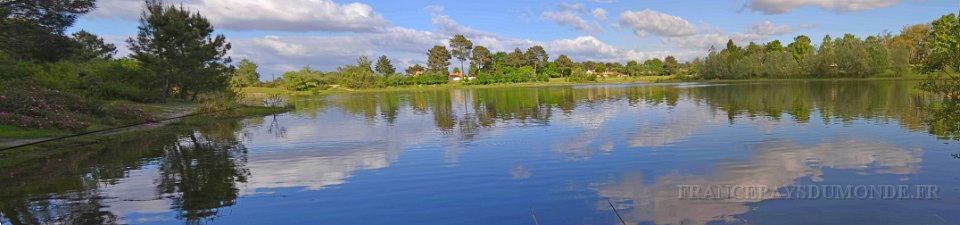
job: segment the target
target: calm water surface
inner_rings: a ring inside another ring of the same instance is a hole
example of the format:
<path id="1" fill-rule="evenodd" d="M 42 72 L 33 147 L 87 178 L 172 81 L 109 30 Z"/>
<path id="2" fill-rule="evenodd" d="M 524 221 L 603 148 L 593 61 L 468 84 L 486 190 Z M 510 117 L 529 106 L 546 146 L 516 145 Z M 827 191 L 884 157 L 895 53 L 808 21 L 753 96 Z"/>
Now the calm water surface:
<path id="1" fill-rule="evenodd" d="M 187 122 L 141 133 L 120 134 L 99 141 L 76 144 L 55 143 L 44 147 L 51 154 L 5 153 L 0 157 L 0 222 L 6 224 L 70 223 L 75 224 L 518 224 L 532 225 L 531 208 L 541 224 L 621 224 L 607 202 L 612 202 L 627 224 L 960 224 L 960 159 L 956 159 L 959 107 L 919 93 L 911 81 L 792 81 L 780 82 L 702 83 L 467 89 L 364 93 L 288 99 L 296 110 L 273 116 L 206 122 Z M 678 185 L 756 185 L 776 187 L 795 185 L 938 185 L 939 200 L 784 200 L 780 199 L 694 200 L 678 198 Z"/>

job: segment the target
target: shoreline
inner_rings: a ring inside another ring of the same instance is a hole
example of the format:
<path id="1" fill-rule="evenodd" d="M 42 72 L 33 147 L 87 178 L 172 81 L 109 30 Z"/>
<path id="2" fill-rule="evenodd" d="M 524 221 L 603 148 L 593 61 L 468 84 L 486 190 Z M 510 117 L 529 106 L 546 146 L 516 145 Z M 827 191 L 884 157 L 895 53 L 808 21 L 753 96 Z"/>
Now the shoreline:
<path id="1" fill-rule="evenodd" d="M 500 88 L 523 87 L 555 87 L 589 85 L 620 84 L 667 83 L 701 82 L 704 83 L 736 83 L 759 82 L 779 82 L 824 81 L 866 81 L 899 80 L 921 80 L 926 77 L 923 75 L 908 75 L 897 77 L 876 77 L 854 78 L 760 78 L 727 80 L 680 79 L 668 76 L 660 77 L 649 77 L 654 79 L 633 79 L 611 78 L 594 82 L 585 82 L 583 83 L 560 81 L 564 78 L 552 78 L 547 82 L 507 83 L 480 85 L 470 85 L 459 82 L 439 85 L 409 86 L 377 88 L 357 89 L 334 88 L 318 91 L 314 93 L 309 91 L 289 91 L 285 89 L 276 87 L 257 87 L 245 88 L 244 95 L 265 95 L 300 96 L 315 96 L 333 94 L 378 92 L 405 91 L 459 89 Z M 268 89 L 270 92 L 263 92 Z"/>
<path id="2" fill-rule="evenodd" d="M 219 115 L 207 115 L 200 113 L 196 113 L 196 110 L 191 107 L 184 108 L 185 105 L 179 104 L 169 106 L 159 105 L 150 105 L 154 107 L 171 112 L 161 115 L 166 119 L 161 119 L 155 122 L 151 122 L 129 126 L 119 126 L 98 130 L 82 132 L 77 132 L 65 135 L 41 137 L 15 138 L 6 138 L 0 139 L 0 152 L 50 141 L 56 141 L 59 139 L 68 139 L 76 137 L 101 137 L 111 135 L 131 132 L 146 131 L 159 128 L 182 121 L 191 117 L 211 117 L 215 118 Z M 221 118 L 241 118 L 269 114 L 287 112 L 288 108 L 249 106 L 245 106 L 229 110 L 236 114 L 226 115 Z"/>

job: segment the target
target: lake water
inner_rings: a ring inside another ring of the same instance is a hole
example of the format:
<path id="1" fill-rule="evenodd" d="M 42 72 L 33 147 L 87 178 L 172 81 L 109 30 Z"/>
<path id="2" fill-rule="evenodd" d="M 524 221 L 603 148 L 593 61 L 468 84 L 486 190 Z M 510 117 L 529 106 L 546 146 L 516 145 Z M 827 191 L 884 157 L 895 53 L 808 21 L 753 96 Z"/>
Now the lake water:
<path id="1" fill-rule="evenodd" d="M 190 121 L 145 132 L 120 134 L 102 140 L 71 144 L 54 143 L 43 146 L 51 153 L 4 153 L 0 159 L 0 224 L 66 223 L 81 224 L 507 224 L 539 224 L 621 224 L 617 214 L 628 224 L 960 224 L 960 160 L 951 155 L 960 152 L 955 138 L 960 130 L 960 107 L 920 93 L 914 81 L 785 81 L 769 82 L 699 83 L 489 88 L 356 93 L 288 99 L 295 111 L 266 117 L 201 122 Z M 786 192 L 801 188 L 857 187 L 872 193 L 890 185 L 909 188 L 912 199 L 838 197 L 829 193 L 783 196 Z M 711 198 L 705 191 L 715 187 L 759 187 L 759 197 Z"/>

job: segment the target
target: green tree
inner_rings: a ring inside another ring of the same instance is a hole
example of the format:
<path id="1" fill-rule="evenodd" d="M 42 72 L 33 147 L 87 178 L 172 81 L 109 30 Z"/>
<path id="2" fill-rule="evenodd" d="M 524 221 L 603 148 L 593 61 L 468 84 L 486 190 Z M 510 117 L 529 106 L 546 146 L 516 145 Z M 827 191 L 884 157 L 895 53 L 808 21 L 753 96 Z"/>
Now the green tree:
<path id="1" fill-rule="evenodd" d="M 813 53 L 815 50 L 813 46 L 810 38 L 804 35 L 800 35 L 794 38 L 794 42 L 787 46 L 787 51 L 791 53 L 794 58 L 797 62 L 802 62 L 805 56 L 809 53 Z"/>
<path id="2" fill-rule="evenodd" d="M 659 75 L 663 73 L 664 69 L 664 63 L 658 58 L 652 58 L 654 59 L 649 59 L 644 62 L 644 69 L 647 71 L 653 72 L 655 76 L 656 75 Z"/>
<path id="3" fill-rule="evenodd" d="M 674 75 L 678 74 L 680 69 L 680 65 L 674 56 L 668 56 L 664 59 L 664 63 L 663 65 L 666 72 L 670 75 Z"/>
<path id="4" fill-rule="evenodd" d="M 492 58 L 491 53 L 486 47 L 477 45 L 473 50 L 470 60 L 476 64 L 480 70 L 482 70 L 486 68 L 491 62 Z"/>
<path id="5" fill-rule="evenodd" d="M 5 0 L 0 2 L 0 51 L 5 52 L 18 59 L 47 61 L 48 62 L 55 61 L 70 57 L 76 43 L 64 34 L 65 30 L 73 24 L 79 16 L 88 12 L 94 8 L 94 0 Z"/>
<path id="6" fill-rule="evenodd" d="M 564 76 L 569 76 L 573 68 L 574 64 L 572 60 L 570 59 L 565 55 L 559 55 L 555 60 L 554 62 L 560 70 L 561 77 Z"/>
<path id="7" fill-rule="evenodd" d="M 960 78 L 957 74 L 960 70 L 960 34 L 960 19 L 954 13 L 943 16 L 931 23 L 930 30 L 925 43 L 928 49 L 926 59 L 921 62 L 920 71 L 927 73 L 932 73 L 932 76 L 924 81 L 920 86 L 923 90 L 941 94 L 945 94 L 952 99 L 956 100 L 960 100 Z"/>
<path id="8" fill-rule="evenodd" d="M 765 52 L 769 53 L 772 52 L 777 52 L 777 53 L 786 51 L 786 50 L 779 40 L 774 40 L 772 41 L 767 43 L 764 47 Z"/>
<path id="9" fill-rule="evenodd" d="M 549 57 L 547 53 L 542 46 L 536 44 L 535 46 L 528 48 L 525 54 L 524 54 L 527 61 L 527 65 L 531 65 L 538 74 L 542 68 L 548 63 Z"/>
<path id="10" fill-rule="evenodd" d="M 427 66 L 430 72 L 431 71 L 445 74 L 449 72 L 448 67 L 450 65 L 449 60 L 451 59 L 451 55 L 449 51 L 443 46 L 437 45 L 430 49 L 427 54 L 428 56 L 428 61 Z"/>
<path id="11" fill-rule="evenodd" d="M 257 71 L 258 69 L 258 65 L 251 61 L 247 59 L 242 59 L 238 64 L 233 79 L 231 83 L 235 87 L 245 87 L 254 86 L 260 83 L 260 75 Z"/>
<path id="12" fill-rule="evenodd" d="M 414 75 L 418 73 L 418 72 L 422 72 L 426 69 L 418 64 L 414 64 L 416 65 L 409 66 L 409 67 L 405 69 L 405 72 L 410 75 Z"/>
<path id="13" fill-rule="evenodd" d="M 910 62 L 912 54 L 909 46 L 905 44 L 896 42 L 890 45 L 890 61 L 891 67 L 894 72 L 898 76 L 902 75 L 909 70 L 910 66 Z"/>
<path id="14" fill-rule="evenodd" d="M 931 28 L 931 24 L 917 24 L 913 25 L 907 26 L 902 29 L 900 34 L 893 38 L 892 42 L 908 47 L 910 58 L 910 64 L 918 64 L 922 62 L 927 53 L 926 40 L 929 35 Z"/>
<path id="15" fill-rule="evenodd" d="M 836 67 L 837 68 L 835 47 L 832 39 L 829 35 L 825 35 L 825 37 L 823 38 L 816 55 L 816 65 L 812 67 L 815 70 L 810 72 L 815 76 L 836 76 Z"/>
<path id="16" fill-rule="evenodd" d="M 460 61 L 460 68 L 464 68 L 464 61 L 470 58 L 471 52 L 473 48 L 473 43 L 462 34 L 458 34 L 449 40 L 449 45 L 451 49 L 451 53 L 453 57 Z"/>
<path id="17" fill-rule="evenodd" d="M 132 52 L 132 57 L 142 62 L 146 68 L 162 76 L 159 83 L 164 89 L 159 101 L 164 102 L 176 87 L 181 97 L 185 99 L 190 95 L 192 99 L 196 99 L 197 94 L 201 92 L 221 90 L 227 86 L 226 82 L 232 68 L 227 66 L 231 61 L 227 54 L 231 46 L 223 35 L 212 36 L 214 29 L 207 19 L 197 13 L 193 13 L 182 7 L 166 6 L 158 1 L 148 1 L 141 18 L 138 35 L 127 40 Z"/>
<path id="18" fill-rule="evenodd" d="M 381 55 L 378 59 L 376 63 L 375 70 L 377 73 L 385 75 L 390 75 L 395 73 L 396 72 L 396 68 L 392 65 L 391 60 L 388 59 L 386 55 Z"/>
<path id="19" fill-rule="evenodd" d="M 862 40 L 851 34 L 846 34 L 835 42 L 836 48 L 836 62 L 839 73 L 846 76 L 851 76 L 862 77 L 870 72 L 869 63 L 870 56 L 867 51 Z"/>
<path id="20" fill-rule="evenodd" d="M 628 61 L 625 67 L 626 73 L 627 75 L 632 76 L 637 76 L 642 69 L 639 63 L 635 60 L 632 60 Z"/>
<path id="21" fill-rule="evenodd" d="M 506 57 L 506 61 L 507 65 L 518 68 L 524 65 L 526 65 L 527 61 L 524 54 L 519 48 L 515 48 L 515 50 L 511 53 L 509 53 Z"/>
<path id="22" fill-rule="evenodd" d="M 74 53 L 77 59 L 81 60 L 100 59 L 110 60 L 117 51 L 115 45 L 109 43 L 105 43 L 103 39 L 91 33 L 82 30 L 73 34 L 73 40 L 78 44 L 77 49 Z"/>
<path id="23" fill-rule="evenodd" d="M 607 71 L 606 65 L 604 64 L 597 64 L 594 68 L 594 72 L 597 73 L 603 73 Z"/>
<path id="24" fill-rule="evenodd" d="M 864 50 L 865 49 L 868 56 L 868 62 L 867 75 L 873 75 L 881 73 L 887 70 L 890 66 L 891 59 L 890 58 L 890 53 L 887 48 L 884 44 L 887 40 L 881 39 L 884 37 L 873 36 L 869 36 L 864 40 L 863 45 Z"/>

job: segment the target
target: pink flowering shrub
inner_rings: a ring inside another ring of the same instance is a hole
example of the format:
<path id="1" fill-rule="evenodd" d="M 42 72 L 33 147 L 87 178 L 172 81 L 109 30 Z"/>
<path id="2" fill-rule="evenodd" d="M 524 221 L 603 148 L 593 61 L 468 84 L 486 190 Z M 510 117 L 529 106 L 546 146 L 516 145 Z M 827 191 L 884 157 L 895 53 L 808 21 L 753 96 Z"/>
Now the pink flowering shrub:
<path id="1" fill-rule="evenodd" d="M 82 97 L 75 94 L 42 88 L 5 87 L 0 93 L 0 124 L 10 125 L 25 128 L 35 128 L 39 129 L 52 128 L 71 130 L 81 130 L 91 125 L 91 120 L 104 117 L 110 118 L 114 121 L 133 122 L 150 121 L 155 119 L 138 107 L 125 105 L 104 107 L 101 102 Z"/>

